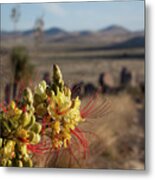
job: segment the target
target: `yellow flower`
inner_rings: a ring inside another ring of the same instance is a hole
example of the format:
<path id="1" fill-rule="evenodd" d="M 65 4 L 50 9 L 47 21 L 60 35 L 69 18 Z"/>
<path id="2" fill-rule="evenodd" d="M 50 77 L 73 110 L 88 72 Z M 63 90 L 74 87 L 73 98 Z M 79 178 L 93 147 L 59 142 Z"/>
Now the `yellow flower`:
<path id="1" fill-rule="evenodd" d="M 12 153 L 13 151 L 14 153 L 15 143 L 16 145 L 15 141 L 11 140 L 8 140 L 4 148 L 4 155 L 7 157 L 11 157 Z"/>
<path id="2" fill-rule="evenodd" d="M 17 107 L 15 102 L 13 101 L 12 100 L 8 107 L 8 109 L 6 113 L 6 115 L 9 119 L 10 118 L 14 116 L 18 117 L 22 114 L 22 110 L 21 110 Z"/>
<path id="3" fill-rule="evenodd" d="M 56 91 L 51 90 L 51 95 L 49 103 L 47 109 L 48 113 L 50 116 L 52 120 L 51 124 L 52 130 L 52 137 L 51 135 L 53 147 L 57 148 L 58 147 L 62 146 L 65 148 L 67 148 L 69 143 L 70 143 L 71 137 L 71 130 L 74 130 L 78 123 L 84 121 L 84 120 L 81 116 L 80 110 L 80 106 L 81 102 L 79 98 L 73 99 L 71 97 L 71 92 L 69 88 L 65 86 L 60 89 L 59 86 L 56 86 Z"/>
<path id="4" fill-rule="evenodd" d="M 63 138 L 64 138 L 63 142 L 64 148 L 67 148 L 68 147 L 68 143 L 70 143 L 71 137 L 71 136 L 70 132 L 66 131 L 64 131 L 63 134 Z"/>
<path id="5" fill-rule="evenodd" d="M 53 131 L 57 133 L 58 135 L 61 129 L 60 126 L 60 121 L 56 121 L 52 123 L 52 127 Z"/>
<path id="6" fill-rule="evenodd" d="M 58 87 L 57 90 L 57 94 L 54 93 L 54 91 L 52 91 L 51 100 L 49 105 L 47 109 L 48 109 L 48 113 L 51 115 L 54 120 L 58 120 L 57 119 L 61 120 L 62 118 L 67 112 L 70 108 L 72 104 L 71 98 L 70 95 L 68 96 L 65 95 L 64 92 L 61 92 Z"/>
<path id="7" fill-rule="evenodd" d="M 58 138 L 54 138 L 53 140 L 52 138 L 52 148 L 56 148 L 57 149 L 61 147 L 62 147 L 63 142 L 59 139 Z"/>

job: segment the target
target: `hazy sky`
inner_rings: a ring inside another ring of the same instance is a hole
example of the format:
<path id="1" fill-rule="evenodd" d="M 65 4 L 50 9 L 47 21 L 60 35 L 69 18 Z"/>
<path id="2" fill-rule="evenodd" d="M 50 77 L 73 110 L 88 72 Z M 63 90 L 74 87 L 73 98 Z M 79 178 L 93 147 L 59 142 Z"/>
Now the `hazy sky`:
<path id="1" fill-rule="evenodd" d="M 52 27 L 57 27 L 62 28 L 69 31 L 84 30 L 96 30 L 101 29 L 114 24 L 123 26 L 131 30 L 144 30 L 144 1 L 129 0 L 129 1 L 98 2 L 94 2 L 60 3 L 44 3 L 20 4 L 21 17 L 17 26 L 19 30 L 31 29 L 34 27 L 34 23 L 36 19 L 44 14 L 45 29 Z M 13 25 L 10 18 L 11 10 L 16 4 L 2 4 L 1 7 L 1 30 L 13 30 Z"/>

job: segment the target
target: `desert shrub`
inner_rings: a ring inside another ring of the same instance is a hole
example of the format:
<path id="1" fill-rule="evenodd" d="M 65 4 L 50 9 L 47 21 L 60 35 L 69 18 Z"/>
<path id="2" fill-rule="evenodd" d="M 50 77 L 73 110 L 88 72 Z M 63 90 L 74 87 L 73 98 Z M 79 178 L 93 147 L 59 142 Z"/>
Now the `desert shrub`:
<path id="1" fill-rule="evenodd" d="M 21 80 L 24 81 L 25 86 L 26 86 L 32 77 L 33 72 L 34 68 L 30 63 L 29 61 L 29 57 L 27 49 L 23 46 L 17 46 L 12 49 L 11 54 L 10 56 L 12 65 L 13 73 L 13 97 L 17 96 L 16 95 L 16 92 L 19 84 Z"/>

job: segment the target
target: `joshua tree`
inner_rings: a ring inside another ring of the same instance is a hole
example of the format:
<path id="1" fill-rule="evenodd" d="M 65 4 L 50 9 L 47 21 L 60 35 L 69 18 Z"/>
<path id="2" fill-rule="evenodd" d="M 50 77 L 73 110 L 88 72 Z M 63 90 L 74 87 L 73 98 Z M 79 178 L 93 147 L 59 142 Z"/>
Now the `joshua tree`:
<path id="1" fill-rule="evenodd" d="M 21 15 L 20 11 L 20 7 L 21 6 L 17 5 L 12 9 L 11 14 L 10 16 L 13 23 L 14 28 L 14 32 L 18 31 L 17 30 L 17 24 Z"/>
<path id="2" fill-rule="evenodd" d="M 37 45 L 42 41 L 43 35 L 44 24 L 44 20 L 43 19 L 44 15 L 42 15 L 42 16 L 36 19 L 34 29 L 34 36 L 36 44 Z"/>

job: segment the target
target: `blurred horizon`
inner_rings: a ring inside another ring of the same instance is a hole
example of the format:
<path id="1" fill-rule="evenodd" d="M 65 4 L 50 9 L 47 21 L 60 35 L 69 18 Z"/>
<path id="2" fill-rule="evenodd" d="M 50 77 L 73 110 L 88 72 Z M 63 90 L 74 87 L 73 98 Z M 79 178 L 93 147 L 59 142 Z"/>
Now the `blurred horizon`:
<path id="1" fill-rule="evenodd" d="M 57 27 L 64 30 L 69 31 L 81 31 L 86 30 L 95 31 L 103 29 L 112 25 L 115 25 L 123 27 L 129 30 L 134 31 L 144 30 L 144 1 L 114 1 L 108 2 L 110 1 L 94 2 L 65 2 L 59 3 L 61 2 L 55 3 L 19 3 L 21 15 L 18 24 L 18 31 L 23 31 L 35 28 L 34 27 L 34 24 L 37 18 L 43 17 L 45 25 L 44 29 L 46 30 L 50 28 Z M 17 4 L 15 3 L 1 4 L 1 31 L 13 31 L 13 24 L 10 17 L 11 11 Z"/>

